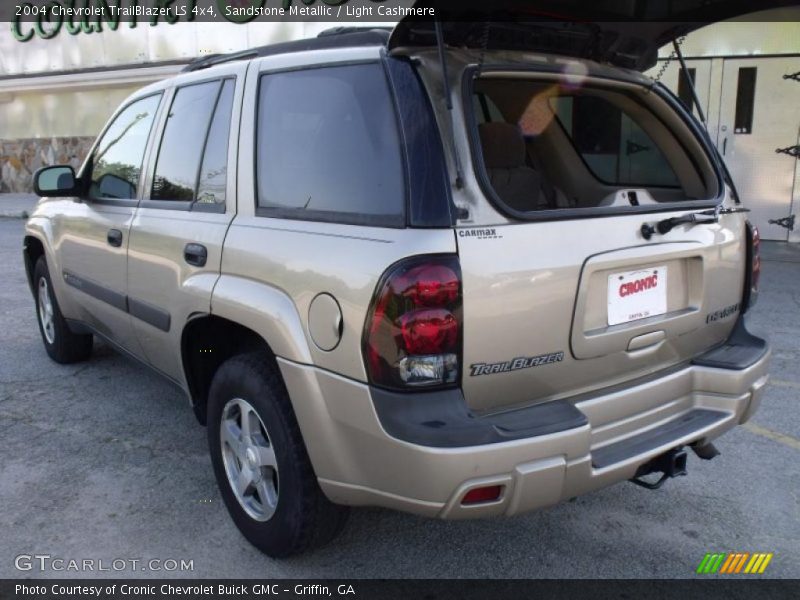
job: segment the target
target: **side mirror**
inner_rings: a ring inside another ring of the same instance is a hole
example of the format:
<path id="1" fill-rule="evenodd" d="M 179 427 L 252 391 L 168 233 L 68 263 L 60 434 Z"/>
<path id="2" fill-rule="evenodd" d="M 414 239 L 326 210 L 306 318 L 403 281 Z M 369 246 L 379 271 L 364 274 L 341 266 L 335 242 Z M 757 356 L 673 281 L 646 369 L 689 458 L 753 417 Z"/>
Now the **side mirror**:
<path id="1" fill-rule="evenodd" d="M 62 197 L 79 195 L 79 192 L 74 171 L 71 166 L 47 166 L 39 169 L 34 173 L 33 180 L 33 187 L 36 194 L 40 196 Z"/>

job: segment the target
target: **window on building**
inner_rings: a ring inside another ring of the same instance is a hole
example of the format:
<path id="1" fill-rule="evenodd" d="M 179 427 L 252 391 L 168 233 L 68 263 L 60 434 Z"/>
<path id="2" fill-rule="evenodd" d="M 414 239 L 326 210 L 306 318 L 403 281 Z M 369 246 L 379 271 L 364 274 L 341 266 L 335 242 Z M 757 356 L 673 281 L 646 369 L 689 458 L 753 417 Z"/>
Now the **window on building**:
<path id="1" fill-rule="evenodd" d="M 734 133 L 739 134 L 748 134 L 752 133 L 754 109 L 756 78 L 757 68 L 753 67 L 744 67 L 739 69 L 738 74 L 736 103 L 735 108 Z"/>
<path id="2" fill-rule="evenodd" d="M 696 81 L 696 69 L 691 67 L 686 71 L 682 68 L 679 69 L 678 92 L 678 96 L 684 106 L 692 113 L 694 106 L 693 96 L 689 82 L 686 76 L 687 71 L 689 78 L 693 85 Z"/>
<path id="3" fill-rule="evenodd" d="M 672 168 L 659 147 L 641 127 L 622 108 L 602 97 L 589 95 L 556 96 L 549 101 L 561 124 L 577 150 L 595 177 L 606 184 L 651 187 L 679 187 L 679 182 Z"/>
<path id="4" fill-rule="evenodd" d="M 221 86 L 221 81 L 214 81 L 180 87 L 176 92 L 171 106 L 158 152 L 151 194 L 152 200 L 187 201 L 194 201 L 201 159 L 209 127 Z"/>
<path id="5" fill-rule="evenodd" d="M 336 221 L 345 223 L 402 226 L 404 222 L 405 192 L 403 164 L 396 117 L 385 76 L 379 64 L 319 68 L 263 75 L 260 84 L 257 138 L 257 185 L 259 214 L 278 217 Z"/>
<path id="6" fill-rule="evenodd" d="M 123 110 L 114 120 L 103 135 L 92 156 L 91 171 L 90 197 L 101 199 L 136 199 L 144 153 L 161 96 L 158 94 L 135 101 Z"/>

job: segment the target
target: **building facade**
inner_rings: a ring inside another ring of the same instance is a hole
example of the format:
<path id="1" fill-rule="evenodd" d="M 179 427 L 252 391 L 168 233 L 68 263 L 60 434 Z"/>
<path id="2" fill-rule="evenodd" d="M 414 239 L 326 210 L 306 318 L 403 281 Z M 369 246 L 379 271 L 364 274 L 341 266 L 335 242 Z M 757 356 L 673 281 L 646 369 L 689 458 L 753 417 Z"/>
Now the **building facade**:
<path id="1" fill-rule="evenodd" d="M 0 192 L 31 192 L 31 174 L 41 166 L 49 164 L 80 164 L 97 134 L 123 99 L 140 87 L 177 73 L 191 60 L 205 55 L 240 51 L 252 47 L 315 35 L 334 24 L 306 22 L 273 22 L 238 24 L 226 22 L 162 22 L 157 25 L 123 23 L 115 30 L 70 33 L 64 28 L 49 40 L 32 34 L 25 42 L 17 38 L 29 36 L 32 24 L 25 23 L 14 32 L 12 23 L 0 23 L 0 173 Z"/>
<path id="2" fill-rule="evenodd" d="M 136 88 L 176 73 L 190 60 L 207 54 L 233 52 L 264 44 L 312 36 L 334 24 L 327 22 L 255 22 L 243 24 L 224 22 L 162 22 L 157 25 L 122 23 L 115 30 L 91 31 L 63 28 L 49 39 L 34 34 L 30 23 L 14 31 L 12 23 L 3 23 L 0 33 L 0 192 L 29 192 L 32 173 L 42 165 L 67 163 L 78 167 L 95 137 L 118 104 Z M 699 115 L 705 115 L 709 134 L 728 164 L 743 198 L 766 239 L 800 241 L 800 220 L 792 232 L 786 227 L 800 206 L 800 169 L 796 155 L 800 141 L 800 10 L 756 14 L 759 19 L 710 25 L 691 34 L 680 44 L 696 86 L 701 110 L 693 102 L 671 47 L 663 48 L 659 63 L 650 73 L 675 91 Z"/>

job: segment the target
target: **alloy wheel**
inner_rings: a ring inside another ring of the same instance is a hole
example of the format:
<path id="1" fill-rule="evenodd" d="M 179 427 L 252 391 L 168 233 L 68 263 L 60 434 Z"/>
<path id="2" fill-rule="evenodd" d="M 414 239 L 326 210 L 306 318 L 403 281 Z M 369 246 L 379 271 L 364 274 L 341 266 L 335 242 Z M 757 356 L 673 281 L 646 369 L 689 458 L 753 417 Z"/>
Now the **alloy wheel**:
<path id="1" fill-rule="evenodd" d="M 278 466 L 271 439 L 263 422 L 253 406 L 239 397 L 229 401 L 224 407 L 220 424 L 221 451 L 225 470 L 230 487 L 242 507 L 252 519 L 262 522 L 267 521 L 274 515 L 279 500 Z"/>
<path id="2" fill-rule="evenodd" d="M 46 277 L 40 277 L 38 287 L 38 310 L 40 322 L 47 342 L 52 345 L 55 341 L 54 308 L 50 296 L 48 283 Z"/>

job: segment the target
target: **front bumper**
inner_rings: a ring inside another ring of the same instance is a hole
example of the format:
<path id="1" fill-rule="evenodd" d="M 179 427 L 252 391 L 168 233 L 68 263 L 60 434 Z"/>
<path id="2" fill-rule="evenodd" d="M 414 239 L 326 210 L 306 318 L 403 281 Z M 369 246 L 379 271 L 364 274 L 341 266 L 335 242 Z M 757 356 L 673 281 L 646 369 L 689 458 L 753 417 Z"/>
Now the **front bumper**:
<path id="1" fill-rule="evenodd" d="M 735 353 L 738 363 L 725 363 L 717 348 L 713 367 L 701 359 L 645 381 L 564 402 L 551 414 L 515 411 L 492 417 L 475 417 L 451 407 L 436 419 L 421 412 L 410 417 L 412 425 L 403 430 L 392 418 L 386 404 L 407 401 L 411 396 L 394 397 L 329 372 L 278 359 L 321 488 L 333 502 L 349 505 L 376 505 L 432 517 L 469 518 L 517 514 L 547 506 L 633 477 L 639 466 L 673 448 L 695 443 L 704 444 L 751 417 L 758 407 L 767 379 L 769 351 L 765 343 L 759 352 L 742 362 L 742 352 Z M 470 489 L 490 485 L 503 485 L 502 495 L 494 502 L 464 506 L 460 501 Z M 460 431 L 477 423 L 490 426 L 473 430 L 480 442 L 464 446 L 469 436 Z M 532 420 L 543 428 L 534 432 L 525 423 Z M 431 439 L 420 438 L 426 429 Z M 563 416 L 561 425 L 553 415 Z"/>

